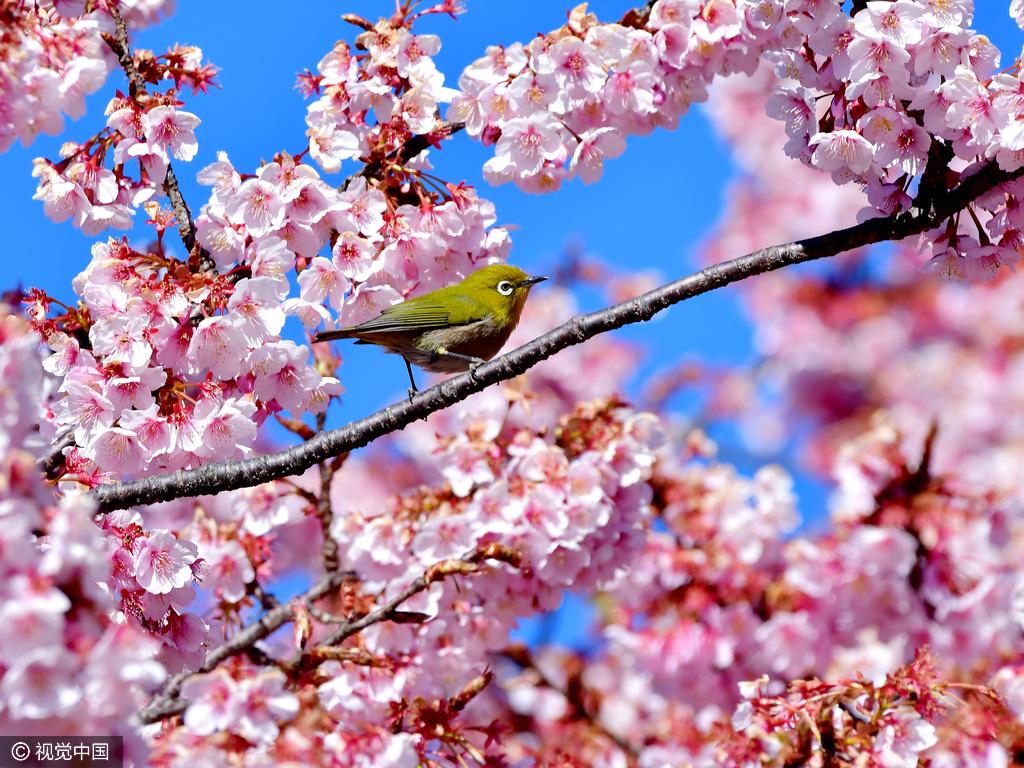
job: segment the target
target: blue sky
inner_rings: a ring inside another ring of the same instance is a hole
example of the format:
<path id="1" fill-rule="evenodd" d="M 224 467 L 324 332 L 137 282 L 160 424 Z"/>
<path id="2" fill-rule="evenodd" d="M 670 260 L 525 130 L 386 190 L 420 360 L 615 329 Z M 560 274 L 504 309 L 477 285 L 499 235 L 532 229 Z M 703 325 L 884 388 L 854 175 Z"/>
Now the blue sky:
<path id="1" fill-rule="evenodd" d="M 625 156 L 608 164 L 602 181 L 589 187 L 575 181 L 553 195 L 527 196 L 510 185 L 492 189 L 483 181 L 480 168 L 490 152 L 463 135 L 431 155 L 439 174 L 452 181 L 467 180 L 496 203 L 500 224 L 514 224 L 512 260 L 524 268 L 541 272 L 550 269 L 569 240 L 580 240 L 588 251 L 624 269 L 655 269 L 669 279 L 695 270 L 697 245 L 717 219 L 725 185 L 735 169 L 698 108 L 685 118 L 677 131 L 630 138 Z M 356 29 L 340 20 L 341 13 L 354 12 L 372 20 L 394 8 L 391 0 L 316 2 L 243 4 L 182 2 L 170 20 L 137 34 L 132 44 L 160 51 L 176 42 L 201 46 L 207 58 L 220 67 L 220 89 L 198 96 L 185 95 L 186 107 L 201 117 L 199 155 L 192 164 L 177 163 L 177 173 L 193 211 L 198 211 L 207 191 L 195 183 L 195 173 L 225 149 L 238 169 L 249 172 L 280 149 L 297 153 L 305 144 L 305 102 L 294 87 L 296 73 L 314 66 L 338 38 L 352 39 Z M 0 289 L 17 285 L 42 287 L 60 299 L 69 299 L 71 279 L 87 262 L 92 241 L 67 224 L 54 224 L 44 216 L 41 204 L 33 200 L 32 158 L 40 155 L 55 158 L 61 140 L 85 138 L 103 126 L 103 109 L 115 86 L 123 86 L 123 77 L 116 73 L 103 90 L 88 101 L 88 113 L 58 138 L 42 137 L 27 149 L 17 145 L 0 158 L 4 205 L 0 207 L 0 230 L 4 233 Z M 649 353 L 638 380 L 653 370 L 685 356 L 726 363 L 748 362 L 753 355 L 752 332 L 730 291 L 719 291 L 673 308 L 653 322 L 622 330 L 623 336 L 643 344 Z M 460 71 L 490 44 L 523 41 L 563 23 L 569 3 L 536 0 L 514 3 L 467 0 L 468 12 L 456 21 L 444 16 L 427 18 L 417 30 L 440 34 L 444 45 L 436 61 L 453 87 Z M 375 350 L 348 347 L 342 372 L 346 392 L 342 405 L 331 410 L 331 426 L 367 414 L 405 392 L 405 374 L 400 362 Z M 979 0 L 975 26 L 1002 48 L 1007 63 L 1019 52 L 1023 36 L 1007 15 L 1008 0 Z M 801 508 L 810 518 L 820 513 L 824 496 L 821 486 L 800 477 Z M 635 3 L 598 0 L 589 5 L 601 18 L 615 19 Z M 376 376 L 385 365 L 394 368 L 394 387 L 386 398 Z M 141 239 L 151 237 L 138 216 Z M 584 306 L 593 306 L 593 297 L 582 297 Z"/>

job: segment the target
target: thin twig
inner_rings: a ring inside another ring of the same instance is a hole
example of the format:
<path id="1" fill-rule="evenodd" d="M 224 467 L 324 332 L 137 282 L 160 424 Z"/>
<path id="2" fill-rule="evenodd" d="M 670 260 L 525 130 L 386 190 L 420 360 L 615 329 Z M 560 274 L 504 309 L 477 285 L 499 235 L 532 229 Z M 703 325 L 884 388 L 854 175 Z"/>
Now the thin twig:
<path id="1" fill-rule="evenodd" d="M 208 653 L 204 662 L 198 669 L 179 672 L 168 680 L 150 704 L 139 712 L 142 723 L 149 723 L 179 714 L 184 710 L 186 705 L 178 696 L 185 681 L 194 674 L 209 672 L 226 659 L 244 652 L 291 620 L 294 612 L 290 601 L 269 610 L 224 643 Z M 344 573 L 335 570 L 300 596 L 297 600 L 311 602 L 323 597 L 337 588 L 345 577 Z"/>
<path id="2" fill-rule="evenodd" d="M 704 269 L 635 298 L 592 313 L 577 316 L 553 330 L 469 372 L 451 378 L 398 403 L 338 429 L 322 432 L 304 443 L 279 452 L 238 461 L 209 464 L 196 469 L 153 476 L 129 482 L 101 485 L 92 491 L 102 511 L 106 511 L 253 486 L 301 472 L 333 456 L 357 449 L 499 382 L 516 377 L 557 352 L 614 329 L 649 320 L 669 306 L 759 274 L 837 254 L 874 243 L 917 235 L 939 225 L 945 218 L 998 185 L 1022 177 L 1024 168 L 1008 173 L 991 164 L 936 201 L 927 211 L 911 211 L 897 216 L 872 219 L 848 228 L 788 244 L 769 247 Z"/>
<path id="3" fill-rule="evenodd" d="M 391 599 L 363 616 L 346 621 L 317 645 L 326 647 L 337 646 L 353 635 L 374 624 L 394 618 L 399 607 L 412 597 L 426 590 L 433 584 L 453 575 L 474 573 L 477 565 L 486 560 L 496 560 L 507 563 L 515 567 L 520 566 L 520 557 L 515 551 L 500 545 L 490 544 L 481 546 L 469 552 L 461 558 L 441 561 L 432 566 Z M 293 668 L 298 668 L 310 658 L 309 652 L 301 652 L 287 665 Z"/>
<path id="4" fill-rule="evenodd" d="M 348 620 L 311 649 L 299 650 L 291 660 L 279 665 L 293 674 L 311 666 L 315 666 L 327 658 L 316 650 L 337 646 L 353 635 L 374 624 L 389 620 L 404 621 L 411 617 L 421 620 L 420 614 L 403 614 L 397 609 L 407 600 L 450 576 L 475 572 L 479 564 L 486 560 L 497 560 L 518 567 L 520 560 L 518 553 L 506 547 L 489 543 L 471 551 L 462 558 L 441 561 L 430 567 L 417 579 L 387 602 L 362 616 Z M 192 675 L 209 672 L 227 658 L 243 653 L 291 619 L 293 615 L 291 604 L 285 604 L 266 613 L 218 648 L 208 654 L 204 663 L 199 669 L 182 671 L 169 679 L 150 704 L 139 712 L 139 719 L 146 724 L 176 716 L 187 708 L 187 702 L 179 697 L 182 685 Z M 294 600 L 310 604 L 337 588 L 351 574 L 334 571 L 312 588 Z"/>
<path id="5" fill-rule="evenodd" d="M 624 753 L 627 763 L 631 768 L 637 765 L 639 758 L 639 751 L 628 740 L 610 730 L 601 720 L 599 716 L 591 711 L 586 701 L 586 692 L 580 679 L 573 686 L 572 682 L 564 689 L 549 678 L 537 664 L 530 650 L 524 646 L 515 646 L 506 649 L 501 655 L 524 669 L 535 673 L 539 685 L 562 695 L 570 707 L 574 718 L 585 722 L 595 731 L 611 741 Z"/>
<path id="6" fill-rule="evenodd" d="M 346 188 L 350 181 L 359 176 L 369 179 L 380 177 L 387 167 L 392 165 L 403 166 L 411 160 L 433 145 L 456 134 L 464 129 L 465 124 L 460 122 L 444 122 L 434 131 L 428 134 L 418 134 L 411 137 L 389 156 L 366 164 L 362 171 L 346 180 L 341 188 Z"/>
<path id="7" fill-rule="evenodd" d="M 166 175 L 164 181 L 164 190 L 168 197 L 177 222 L 180 237 L 188 253 L 196 256 L 201 271 L 213 271 L 215 264 L 205 249 L 197 248 L 196 234 L 197 230 L 189 208 L 180 190 L 180 186 L 170 161 L 168 161 Z M 109 11 L 115 23 L 115 35 L 104 34 L 103 39 L 115 54 L 129 81 L 129 94 L 134 101 L 145 89 L 145 82 L 135 65 L 129 44 L 127 27 L 115 4 L 110 4 Z"/>
<path id="8" fill-rule="evenodd" d="M 114 20 L 115 28 L 115 35 L 103 34 L 103 38 L 115 54 L 129 81 L 129 95 L 134 99 L 145 90 L 144 80 L 135 66 L 128 42 L 127 26 L 116 5 L 111 5 L 108 10 Z"/>
<path id="9" fill-rule="evenodd" d="M 333 507 L 331 497 L 331 485 L 336 470 L 334 461 L 324 461 L 319 464 L 320 484 L 319 494 L 316 505 L 322 533 L 322 558 L 325 570 L 329 573 L 339 568 L 338 548 L 337 543 L 332 534 L 333 514 Z M 326 421 L 326 413 L 317 414 L 316 422 L 318 431 L 322 432 Z"/>
<path id="10" fill-rule="evenodd" d="M 656 0 L 649 0 L 641 6 L 631 9 L 625 13 L 619 23 L 625 26 L 640 29 L 644 28 L 647 24 L 652 10 Z"/>
<path id="11" fill-rule="evenodd" d="M 57 474 L 57 470 L 63 466 L 66 458 L 64 454 L 64 449 L 75 445 L 74 429 L 68 428 L 66 432 L 59 436 L 55 440 L 51 445 L 48 454 L 40 458 L 38 462 L 42 468 L 46 476 L 52 478 Z"/>

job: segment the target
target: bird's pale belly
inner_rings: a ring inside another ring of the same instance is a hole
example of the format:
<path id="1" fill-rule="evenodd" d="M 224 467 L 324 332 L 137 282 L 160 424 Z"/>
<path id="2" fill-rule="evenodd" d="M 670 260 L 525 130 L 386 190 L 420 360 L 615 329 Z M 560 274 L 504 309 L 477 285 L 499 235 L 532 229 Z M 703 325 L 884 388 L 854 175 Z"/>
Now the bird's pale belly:
<path id="1" fill-rule="evenodd" d="M 442 373 L 454 373 L 468 371 L 469 361 L 440 354 L 440 350 L 445 350 L 467 357 L 489 360 L 497 354 L 507 341 L 511 331 L 495 331 L 489 320 L 477 323 L 430 331 L 422 335 L 415 346 L 405 345 L 394 350 L 405 357 L 411 363 L 427 371 Z"/>

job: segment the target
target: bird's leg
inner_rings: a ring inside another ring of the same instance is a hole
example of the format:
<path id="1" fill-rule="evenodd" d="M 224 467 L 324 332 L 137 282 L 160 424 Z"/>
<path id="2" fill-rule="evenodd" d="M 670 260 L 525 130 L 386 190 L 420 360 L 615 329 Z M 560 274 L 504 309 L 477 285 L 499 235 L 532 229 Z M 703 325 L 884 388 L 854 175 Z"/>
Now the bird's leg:
<path id="1" fill-rule="evenodd" d="M 407 358 L 402 357 L 406 365 L 411 385 L 410 389 L 408 391 L 409 400 L 412 401 L 413 397 L 418 391 L 411 366 Z"/>
<path id="2" fill-rule="evenodd" d="M 488 361 L 481 358 L 450 351 L 443 347 L 436 349 L 435 355 L 443 357 L 449 357 L 467 362 L 469 366 L 468 370 L 472 374 L 476 368 Z"/>

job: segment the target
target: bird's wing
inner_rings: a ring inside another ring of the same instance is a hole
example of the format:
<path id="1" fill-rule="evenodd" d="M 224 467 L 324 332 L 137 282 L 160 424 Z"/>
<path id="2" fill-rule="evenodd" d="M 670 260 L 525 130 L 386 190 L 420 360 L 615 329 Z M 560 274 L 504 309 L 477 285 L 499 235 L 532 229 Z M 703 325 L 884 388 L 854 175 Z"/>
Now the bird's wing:
<path id="1" fill-rule="evenodd" d="M 387 308 L 377 317 L 367 321 L 351 329 L 355 334 L 362 335 L 388 334 L 397 332 L 426 331 L 468 324 L 484 319 L 487 315 L 487 309 L 483 304 L 469 297 L 456 295 L 443 297 L 443 301 L 431 296 L 427 296 L 407 301 Z"/>

